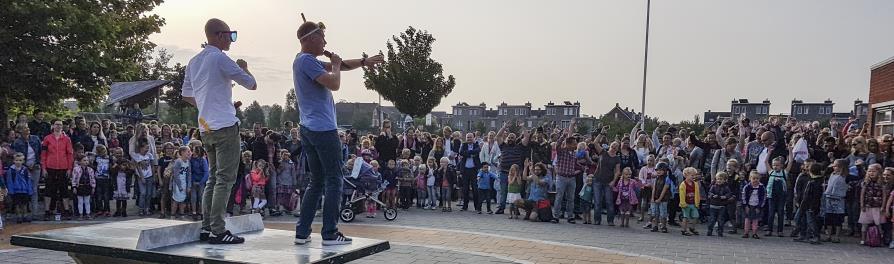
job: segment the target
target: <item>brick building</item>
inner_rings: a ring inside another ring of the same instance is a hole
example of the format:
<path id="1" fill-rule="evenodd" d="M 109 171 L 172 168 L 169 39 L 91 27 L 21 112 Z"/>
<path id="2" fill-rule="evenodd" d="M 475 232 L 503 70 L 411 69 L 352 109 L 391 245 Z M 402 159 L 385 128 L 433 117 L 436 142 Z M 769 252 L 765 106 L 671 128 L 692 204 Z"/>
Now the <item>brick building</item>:
<path id="1" fill-rule="evenodd" d="M 855 104 L 855 111 L 868 110 L 868 116 L 871 117 L 872 130 L 872 135 L 894 134 L 894 56 L 871 67 L 870 84 L 868 104 L 862 108 Z"/>
<path id="2" fill-rule="evenodd" d="M 769 108 L 771 103 L 768 99 L 761 102 L 750 102 L 746 99 L 734 99 L 731 104 L 731 114 L 737 118 L 742 115 L 752 120 L 762 120 L 768 118 L 769 114 Z"/>
<path id="3" fill-rule="evenodd" d="M 557 127 L 563 128 L 569 126 L 572 119 L 581 119 L 580 106 L 580 102 L 574 102 L 566 101 L 560 104 L 550 102 L 542 108 L 533 109 L 532 104 L 528 103 L 517 105 L 511 105 L 504 102 L 498 105 L 496 109 L 488 108 L 486 104 L 471 105 L 464 102 L 459 103 L 453 106 L 451 114 L 446 116 L 443 124 L 451 126 L 453 129 L 464 131 L 474 130 L 482 127 L 488 130 L 495 130 L 500 128 L 505 122 L 517 122 L 528 128 L 534 128 L 546 124 L 551 124 L 554 122 Z"/>
<path id="4" fill-rule="evenodd" d="M 791 100 L 790 116 L 802 121 L 814 121 L 831 120 L 833 116 L 833 109 L 834 103 L 830 98 L 822 102 L 805 102 L 801 100 Z"/>

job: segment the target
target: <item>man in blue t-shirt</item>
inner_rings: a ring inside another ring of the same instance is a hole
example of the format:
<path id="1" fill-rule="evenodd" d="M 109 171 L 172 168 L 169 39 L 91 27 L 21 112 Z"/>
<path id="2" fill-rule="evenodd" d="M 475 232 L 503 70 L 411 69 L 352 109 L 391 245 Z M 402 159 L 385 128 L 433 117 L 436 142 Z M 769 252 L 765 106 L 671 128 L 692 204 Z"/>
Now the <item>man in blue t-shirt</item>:
<path id="1" fill-rule="evenodd" d="M 300 117 L 300 133 L 302 145 L 312 177 L 300 209 L 300 217 L 296 227 L 295 244 L 301 245 L 310 242 L 311 227 L 321 194 L 325 197 L 323 204 L 323 226 L 321 233 L 324 245 L 333 245 L 350 244 L 351 240 L 337 231 L 337 221 L 342 188 L 343 171 L 342 146 L 337 129 L 334 100 L 331 92 L 340 90 L 340 71 L 379 64 L 384 61 L 381 55 L 361 59 L 343 60 L 336 54 L 325 51 L 326 40 L 324 32 L 325 28 L 322 23 L 305 22 L 299 27 L 297 35 L 301 45 L 301 52 L 296 57 L 293 63 L 293 78 Z M 319 61 L 316 57 L 324 55 L 330 58 L 330 63 Z"/>

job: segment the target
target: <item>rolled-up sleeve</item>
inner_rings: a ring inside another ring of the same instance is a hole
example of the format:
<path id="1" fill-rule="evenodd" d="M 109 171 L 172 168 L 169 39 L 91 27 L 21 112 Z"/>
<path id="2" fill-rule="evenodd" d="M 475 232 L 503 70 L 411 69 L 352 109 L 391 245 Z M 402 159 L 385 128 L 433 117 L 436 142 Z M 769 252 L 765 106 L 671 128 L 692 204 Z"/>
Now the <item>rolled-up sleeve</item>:
<path id="1" fill-rule="evenodd" d="M 256 82 L 255 78 L 250 75 L 237 65 L 234 61 L 224 54 L 220 53 L 217 57 L 217 64 L 220 65 L 222 73 L 224 74 L 224 76 L 234 81 L 240 85 L 250 90 L 256 88 Z"/>

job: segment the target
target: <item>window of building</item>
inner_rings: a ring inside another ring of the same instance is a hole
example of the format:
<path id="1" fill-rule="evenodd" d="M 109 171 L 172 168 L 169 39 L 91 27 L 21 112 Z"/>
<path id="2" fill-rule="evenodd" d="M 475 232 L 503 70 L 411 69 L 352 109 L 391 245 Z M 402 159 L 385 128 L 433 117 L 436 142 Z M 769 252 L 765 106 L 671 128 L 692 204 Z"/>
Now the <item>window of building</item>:
<path id="1" fill-rule="evenodd" d="M 527 127 L 529 128 L 533 127 L 533 125 L 532 121 L 528 120 L 530 121 L 527 121 Z"/>
<path id="2" fill-rule="evenodd" d="M 797 114 L 803 114 L 803 110 L 802 107 L 798 106 L 797 108 L 796 106 L 796 110 Z"/>
<path id="3" fill-rule="evenodd" d="M 460 116 L 462 112 L 461 109 L 454 109 L 454 115 Z"/>
<path id="4" fill-rule="evenodd" d="M 491 128 L 495 128 L 496 127 L 496 123 L 495 120 L 491 120 L 490 122 L 490 126 Z"/>
<path id="5" fill-rule="evenodd" d="M 547 115 L 555 115 L 555 108 L 547 108 Z"/>
<path id="6" fill-rule="evenodd" d="M 561 128 L 568 128 L 570 125 L 570 121 L 568 120 L 562 120 L 561 123 Z"/>
<path id="7" fill-rule="evenodd" d="M 804 114 L 809 114 L 809 111 L 810 107 L 806 106 L 804 108 Z"/>

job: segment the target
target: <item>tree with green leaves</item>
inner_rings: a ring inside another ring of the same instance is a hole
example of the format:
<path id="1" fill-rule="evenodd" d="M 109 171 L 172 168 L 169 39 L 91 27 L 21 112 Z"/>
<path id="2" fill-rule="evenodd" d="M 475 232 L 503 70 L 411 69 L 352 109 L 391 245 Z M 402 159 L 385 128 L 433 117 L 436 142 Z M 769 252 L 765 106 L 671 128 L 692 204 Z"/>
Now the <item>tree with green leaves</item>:
<path id="1" fill-rule="evenodd" d="M 0 20 L 3 28 L 0 32 L 0 75 L 0 106 L 15 105 L 23 109 L 33 106 L 59 106 L 63 99 L 75 99 L 83 109 L 95 105 L 106 96 L 112 81 L 134 81 L 141 77 L 143 66 L 141 62 L 148 61 L 155 46 L 149 39 L 149 35 L 159 32 L 164 20 L 157 15 L 149 13 L 163 0 L 108 0 L 86 1 L 54 0 L 0 0 Z M 0 107 L 0 120 L 7 120 L 9 107 Z M 7 122 L 0 122 L 0 129 L 7 127 Z"/>
<path id="2" fill-rule="evenodd" d="M 286 96 L 286 103 L 284 107 L 284 111 L 282 117 L 281 124 L 287 121 L 291 121 L 297 124 L 300 118 L 299 113 L 297 108 L 297 98 L 295 94 L 295 89 L 289 89 Z"/>
<path id="3" fill-rule="evenodd" d="M 278 129 L 282 127 L 282 122 L 281 122 L 283 114 L 283 107 L 277 104 L 273 104 L 275 105 L 272 105 L 267 116 L 267 127 L 271 128 L 272 129 Z"/>
<path id="4" fill-rule="evenodd" d="M 455 85 L 455 78 L 451 75 L 444 77 L 442 65 L 431 58 L 432 44 L 436 39 L 426 31 L 410 27 L 399 36 L 393 36 L 391 41 L 387 42 L 387 60 L 382 66 L 364 68 L 365 85 L 368 89 L 377 91 L 385 100 L 391 101 L 400 112 L 416 117 L 424 116 L 441 103 L 442 99 L 451 93 Z"/>
<path id="5" fill-rule="evenodd" d="M 266 124 L 265 114 L 261 106 L 257 101 L 253 101 L 244 111 L 246 125 L 251 126 L 255 123 Z"/>
<path id="6" fill-rule="evenodd" d="M 173 71 L 163 78 L 172 82 L 167 85 L 168 89 L 162 94 L 161 100 L 165 101 L 168 105 L 170 115 L 177 115 L 177 123 L 186 123 L 193 124 L 196 120 L 195 116 L 186 116 L 187 112 L 191 113 L 195 111 L 186 111 L 193 108 L 193 106 L 187 102 L 183 100 L 182 93 L 182 87 L 185 76 L 185 66 L 179 63 L 173 66 Z"/>

